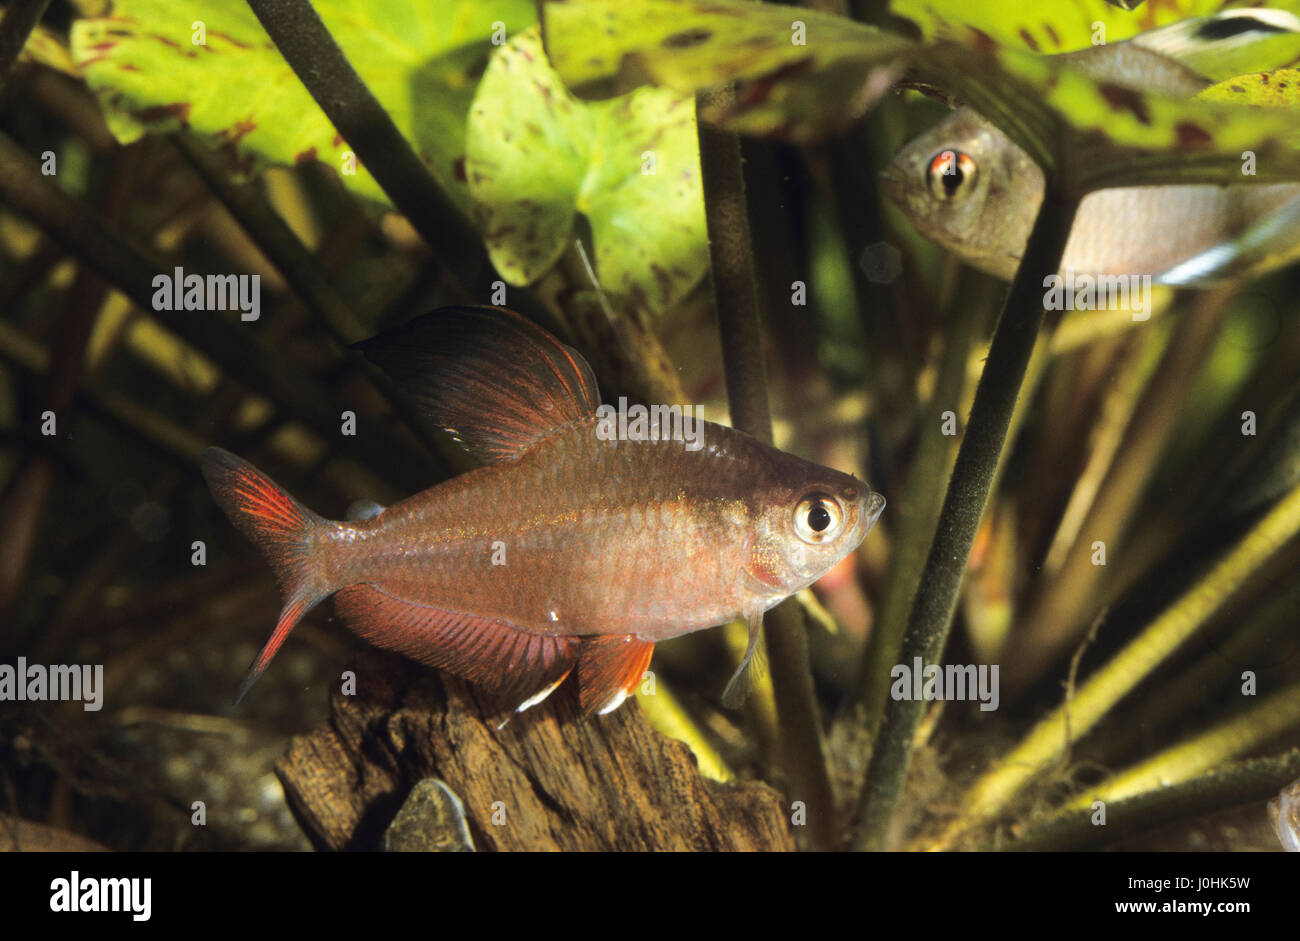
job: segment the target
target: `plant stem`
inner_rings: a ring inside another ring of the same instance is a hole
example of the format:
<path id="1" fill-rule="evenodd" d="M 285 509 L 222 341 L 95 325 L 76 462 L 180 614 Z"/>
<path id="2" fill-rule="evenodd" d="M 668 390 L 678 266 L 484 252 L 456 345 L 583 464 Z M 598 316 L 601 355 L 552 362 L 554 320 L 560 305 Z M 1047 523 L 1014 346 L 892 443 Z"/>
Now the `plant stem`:
<path id="1" fill-rule="evenodd" d="M 249 6 L 297 76 L 336 129 L 354 151 L 395 206 L 411 222 L 437 258 L 452 271 L 470 274 L 466 281 L 472 284 L 476 273 L 487 270 L 481 239 L 435 182 L 433 176 L 349 62 L 308 0 L 248 0 Z"/>
<path id="2" fill-rule="evenodd" d="M 1210 571 L 1083 684 L 1068 705 L 1071 734 L 1077 740 L 1193 634 L 1277 549 L 1300 533 L 1300 486 L 1296 486 L 1263 517 Z M 1058 761 L 1065 747 L 1065 704 L 1040 721 L 1014 750 L 996 763 L 993 769 L 977 780 L 958 805 L 967 809 L 948 829 L 935 848 L 949 847 L 963 832 L 997 815 L 1030 780 Z"/>
<path id="3" fill-rule="evenodd" d="M 1187 391 L 1210 350 L 1223 319 L 1229 292 L 1222 289 L 1197 297 L 1195 308 L 1185 316 L 1145 389 L 1120 442 L 1117 458 L 1096 490 L 1096 498 L 1088 510 L 1087 525 L 1069 545 L 1058 568 L 1051 558 L 1034 596 L 1017 629 L 1020 640 L 1002 665 L 1003 696 L 1009 703 L 1069 653 L 1091 621 L 1106 568 L 1093 563 L 1094 545 L 1098 540 L 1115 552 L 1177 426 L 1177 417 L 1186 400 Z"/>
<path id="4" fill-rule="evenodd" d="M 926 665 L 940 662 L 974 538 L 988 500 L 1015 407 L 1045 315 L 1042 284 L 1046 275 L 1057 272 L 1079 200 L 1062 198 L 1049 189 L 1036 219 L 1026 251 L 996 329 L 953 470 L 925 566 L 917 585 L 900 658 L 906 664 L 919 656 Z M 913 739 L 928 703 L 908 699 L 888 701 L 883 724 L 874 746 L 861 801 L 855 844 L 858 849 L 883 850 L 909 768 Z"/>
<path id="5" fill-rule="evenodd" d="M 1111 841 L 1117 831 L 1128 837 L 1155 826 L 1175 820 L 1193 817 L 1229 807 L 1267 799 L 1300 775 L 1300 748 L 1282 754 L 1243 762 L 1170 786 L 1163 786 L 1106 804 L 1106 826 L 1093 824 L 1094 812 L 1091 807 L 1061 811 L 1030 825 L 1021 836 L 1009 842 L 984 848 L 1018 851 L 1079 849 Z"/>
<path id="6" fill-rule="evenodd" d="M 0 133 L 0 196 L 11 208 L 36 222 L 46 233 L 176 335 L 216 362 L 226 374 L 263 394 L 283 409 L 285 416 L 300 420 L 328 441 L 339 442 L 339 413 L 350 405 L 258 340 L 252 331 L 217 314 L 194 317 L 191 311 L 155 310 L 153 280 L 159 274 L 171 274 L 171 266 L 154 257 L 92 207 L 64 193 L 39 172 L 30 157 L 9 138 Z M 381 419 L 368 417 L 369 432 L 348 439 L 348 446 L 369 466 L 414 489 L 427 484 L 431 472 L 429 459 L 407 439 L 392 432 Z"/>
<path id="7" fill-rule="evenodd" d="M 281 216 L 276 212 L 253 184 L 239 184 L 232 179 L 215 153 L 188 133 L 179 133 L 172 138 L 189 163 L 253 241 L 266 254 L 307 308 L 321 316 L 338 344 L 342 347 L 366 338 L 369 332 L 330 281 L 317 257 L 305 247 Z"/>
<path id="8" fill-rule="evenodd" d="M 1300 684 L 1293 684 L 1252 705 L 1205 731 L 1167 748 L 1084 790 L 1066 803 L 1065 809 L 1084 809 L 1097 799 L 1111 801 L 1134 796 L 1143 792 L 1179 783 L 1253 750 L 1282 733 L 1300 725 Z"/>
<path id="9" fill-rule="evenodd" d="M 0 93 L 3 93 L 8 81 L 9 75 L 28 38 L 39 22 L 51 0 L 12 0 L 7 5 L 0 23 Z"/>
<path id="10" fill-rule="evenodd" d="M 735 135 L 699 125 L 700 157 L 714 293 L 718 313 L 729 406 L 733 426 L 770 444 L 773 438 L 758 309 L 758 298 L 739 140 Z M 836 831 L 836 809 L 826 763 L 823 730 L 813 688 L 805 624 L 796 600 L 788 599 L 765 615 L 766 642 L 777 708 L 784 768 L 789 778 L 790 798 L 805 803 L 813 847 L 824 849 L 832 847 Z M 699 95 L 697 113 L 708 106 L 725 106 L 734 92 L 729 88 Z"/>
<path id="11" fill-rule="evenodd" d="M 911 602 L 909 592 L 917 582 L 926 560 L 927 536 L 935 531 L 943 493 L 953 464 L 952 439 L 938 432 L 944 411 L 959 409 L 967 389 L 968 359 L 978 330 L 989 319 L 950 309 L 948 320 L 953 325 L 946 335 L 935 389 L 922 414 L 916 454 L 907 478 L 902 499 L 889 498 L 896 536 L 888 575 L 859 680 L 870 735 L 873 739 L 883 716 L 892 665 L 897 662 Z M 996 298 L 989 298 L 989 314 L 995 309 Z"/>

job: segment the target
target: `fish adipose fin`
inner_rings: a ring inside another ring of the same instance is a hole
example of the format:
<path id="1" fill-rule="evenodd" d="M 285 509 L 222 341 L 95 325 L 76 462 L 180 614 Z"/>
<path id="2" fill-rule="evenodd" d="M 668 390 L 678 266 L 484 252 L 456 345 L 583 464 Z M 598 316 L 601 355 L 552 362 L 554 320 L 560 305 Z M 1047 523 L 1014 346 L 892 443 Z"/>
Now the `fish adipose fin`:
<path id="1" fill-rule="evenodd" d="M 392 379 L 397 390 L 431 427 L 449 432 L 472 453 L 489 463 L 512 460 L 559 427 L 591 417 L 600 401 L 593 372 L 581 355 L 517 313 L 494 307 L 446 307 L 354 346 Z"/>
<path id="2" fill-rule="evenodd" d="M 303 506 L 250 464 L 220 448 L 207 448 L 201 457 L 201 469 L 215 500 L 230 520 L 259 550 L 270 564 L 281 589 L 284 605 L 273 633 L 253 662 L 235 697 L 236 705 L 267 667 L 293 628 L 303 615 L 331 593 L 333 588 L 326 583 L 313 550 L 322 538 L 327 538 L 329 523 Z"/>
<path id="3" fill-rule="evenodd" d="M 578 666 L 578 676 L 580 703 L 584 714 L 606 714 L 617 708 L 635 689 L 642 679 L 651 659 L 655 643 L 642 640 L 633 634 L 619 635 L 599 635 L 582 638 Z"/>
<path id="4" fill-rule="evenodd" d="M 363 584 L 344 588 L 335 596 L 336 609 L 356 633 L 377 646 L 403 654 L 422 663 L 448 671 L 511 701 L 522 701 L 521 710 L 541 701 L 567 676 L 578 656 L 578 640 L 570 637 L 529 632 L 502 621 L 440 609 L 398 598 L 373 585 Z"/>

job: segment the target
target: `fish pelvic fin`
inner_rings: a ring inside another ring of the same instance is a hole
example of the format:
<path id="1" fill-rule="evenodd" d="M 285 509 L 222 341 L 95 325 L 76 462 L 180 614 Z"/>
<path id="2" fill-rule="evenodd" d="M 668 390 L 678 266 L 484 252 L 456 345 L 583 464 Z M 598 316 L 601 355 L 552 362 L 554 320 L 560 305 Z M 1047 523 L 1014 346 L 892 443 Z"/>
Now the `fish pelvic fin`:
<path id="1" fill-rule="evenodd" d="M 580 705 L 584 714 L 607 714 L 623 703 L 641 681 L 650 662 L 655 644 L 631 634 L 618 635 L 598 635 L 583 638 L 578 663 L 578 677 Z"/>
<path id="2" fill-rule="evenodd" d="M 463 306 L 441 308 L 353 346 L 390 378 L 398 395 L 409 402 L 424 427 L 449 432 L 467 450 L 486 462 L 511 461 L 560 427 L 594 416 L 600 397 L 593 371 L 580 354 L 522 316 L 503 308 Z"/>
<path id="3" fill-rule="evenodd" d="M 284 604 L 278 621 L 270 637 L 255 659 L 239 688 L 234 701 L 238 703 L 265 670 L 297 622 L 313 607 L 333 592 L 333 587 L 326 583 L 316 551 L 324 538 L 328 538 L 330 523 L 306 508 L 249 463 L 222 449 L 210 447 L 203 452 L 201 463 L 202 472 L 216 501 L 233 525 L 255 545 L 271 566 L 282 593 Z"/>
<path id="4" fill-rule="evenodd" d="M 542 701 L 567 676 L 577 658 L 578 644 L 577 638 L 531 632 L 504 621 L 452 611 L 398 597 L 375 584 L 366 583 L 345 587 L 336 594 L 336 609 L 357 634 L 380 648 L 388 649 L 435 668 L 446 670 L 493 694 L 522 704 L 521 710 Z"/>
<path id="5" fill-rule="evenodd" d="M 756 679 L 763 671 L 765 660 L 764 647 L 759 643 L 763 618 L 762 610 L 747 615 L 748 629 L 748 644 L 741 662 L 724 689 L 722 696 L 722 704 L 729 709 L 739 709 L 747 699 Z"/>

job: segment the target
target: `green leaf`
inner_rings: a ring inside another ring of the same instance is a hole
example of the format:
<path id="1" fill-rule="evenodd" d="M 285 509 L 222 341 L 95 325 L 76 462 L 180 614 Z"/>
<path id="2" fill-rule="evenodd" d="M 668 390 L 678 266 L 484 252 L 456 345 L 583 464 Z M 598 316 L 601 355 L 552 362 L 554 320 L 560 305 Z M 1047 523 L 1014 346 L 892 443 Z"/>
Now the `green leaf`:
<path id="1" fill-rule="evenodd" d="M 733 80 L 741 82 L 735 105 L 726 112 L 701 116 L 747 133 L 811 140 L 843 127 L 861 115 L 885 91 L 900 69 L 899 57 L 914 47 L 910 41 L 867 25 L 813 10 L 732 0 L 564 0 L 543 5 L 547 48 L 554 66 L 568 86 L 585 95 L 602 96 L 650 82 L 685 94 Z"/>
<path id="2" fill-rule="evenodd" d="M 179 7 L 173 0 L 116 0 L 111 15 L 76 20 L 71 31 L 72 56 L 104 107 L 114 134 L 125 143 L 147 132 L 168 132 L 185 125 L 221 148 L 239 171 L 248 172 L 265 163 L 291 164 L 318 159 L 343 172 L 342 181 L 362 196 L 384 202 L 383 193 L 362 165 L 349 174 L 344 157 L 349 148 L 290 69 L 242 0 L 204 0 Z M 534 22 L 533 4 L 524 0 L 385 0 L 360 4 L 342 0 L 315 0 L 318 13 L 350 61 L 443 186 L 462 206 L 469 207 L 468 193 L 456 170 L 464 152 L 465 123 L 478 72 L 490 51 L 495 22 L 512 32 Z"/>
<path id="3" fill-rule="evenodd" d="M 595 247 L 595 267 L 602 286 L 657 311 L 672 307 L 705 274 L 708 258 L 693 99 L 660 89 L 643 89 L 613 100 L 588 104 L 573 99 L 549 64 L 536 29 L 518 35 L 494 53 L 472 106 L 467 143 L 466 172 L 481 226 L 494 264 L 511 284 L 531 284 L 554 264 L 568 245 L 578 212 L 589 222 Z"/>
<path id="4" fill-rule="evenodd" d="M 1282 181 L 1300 178 L 1300 154 L 1286 144 L 1295 127 L 1289 115 L 1201 100 L 1173 98 L 1143 90 L 1139 80 L 1110 80 L 1089 74 L 1067 57 L 1039 57 L 1012 49 L 998 49 L 987 55 L 948 44 L 939 44 L 919 56 L 918 72 L 997 124 L 1046 169 L 1055 170 L 1073 193 L 1114 186 L 1172 183 L 1239 183 L 1242 151 L 1255 150 L 1262 166 L 1254 181 Z"/>
<path id="5" fill-rule="evenodd" d="M 892 0 L 891 13 L 915 22 L 927 40 L 948 40 L 977 46 L 987 39 L 1011 48 L 1046 54 L 1066 52 L 1127 39 L 1140 32 L 1190 17 L 1204 15 L 1232 5 L 1220 0 L 1162 0 L 1129 13 L 1102 0 L 1056 0 L 1050 3 L 1016 3 L 1005 0 Z"/>
<path id="6" fill-rule="evenodd" d="M 1062 5 L 1066 13 L 1051 21 L 1063 47 L 1081 43 L 1090 47 L 1067 55 L 1036 55 L 1019 32 L 1048 35 L 1043 10 L 994 0 L 940 0 L 895 5 L 921 16 L 932 36 L 947 36 L 922 45 L 843 19 L 802 10 L 730 0 L 565 0 L 544 6 L 547 41 L 555 67 L 568 84 L 601 90 L 649 81 L 685 93 L 732 80 L 742 82 L 735 111 L 710 117 L 735 130 L 807 141 L 835 133 L 907 66 L 905 82 L 975 108 L 1012 138 L 1068 193 L 1079 195 L 1099 187 L 1165 183 L 1240 182 L 1240 152 L 1251 149 L 1260 156 L 1256 182 L 1300 179 L 1300 155 L 1286 144 L 1292 130 L 1284 114 L 1156 93 L 1167 84 L 1152 79 L 1186 72 L 1164 55 L 1134 47 L 1090 46 L 1089 17 L 1128 24 L 1129 34 L 1147 22 L 1165 22 L 1170 4 L 1149 4 L 1136 16 L 1098 0 L 1070 0 Z M 1222 5 L 1198 0 L 1176 0 L 1177 13 L 1204 12 Z M 789 45 L 793 18 L 805 21 L 807 46 Z"/>
<path id="7" fill-rule="evenodd" d="M 1203 100 L 1268 107 L 1300 109 L 1300 68 L 1285 68 L 1272 71 L 1237 76 L 1207 88 L 1197 95 Z"/>

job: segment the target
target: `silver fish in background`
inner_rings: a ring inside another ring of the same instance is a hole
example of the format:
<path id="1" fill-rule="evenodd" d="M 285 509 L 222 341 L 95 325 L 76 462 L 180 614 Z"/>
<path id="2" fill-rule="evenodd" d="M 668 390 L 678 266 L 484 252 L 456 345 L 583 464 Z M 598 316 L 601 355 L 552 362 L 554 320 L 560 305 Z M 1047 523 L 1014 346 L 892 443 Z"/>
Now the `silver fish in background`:
<path id="1" fill-rule="evenodd" d="M 1116 188 L 1089 193 L 1082 201 L 1061 262 L 1061 271 L 1095 275 L 1149 274 L 1160 284 L 1202 286 L 1276 266 L 1300 255 L 1300 184 L 1289 184 L 1179 185 Z M 961 108 L 906 146 L 882 173 L 882 187 L 921 232 L 980 270 L 1009 281 L 1017 269 L 1045 190 L 1042 171 L 1017 144 L 970 108 Z M 1172 96 L 1189 97 L 1222 76 L 1215 73 L 1215 58 L 1238 63 L 1253 43 L 1290 42 L 1300 51 L 1300 17 L 1277 10 L 1241 10 L 1178 23 L 1119 43 L 1094 47 L 1060 56 L 1092 77 Z"/>
<path id="2" fill-rule="evenodd" d="M 1276 833 L 1284 849 L 1290 852 L 1300 852 L 1300 778 L 1282 790 L 1277 797 L 1271 800 L 1268 805 L 1269 816 Z"/>

